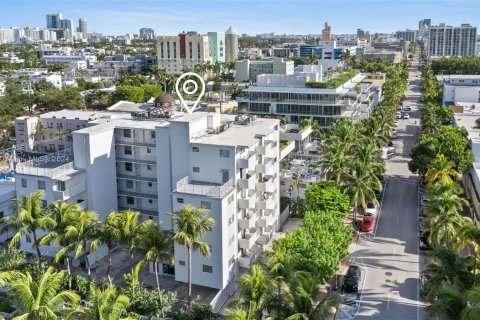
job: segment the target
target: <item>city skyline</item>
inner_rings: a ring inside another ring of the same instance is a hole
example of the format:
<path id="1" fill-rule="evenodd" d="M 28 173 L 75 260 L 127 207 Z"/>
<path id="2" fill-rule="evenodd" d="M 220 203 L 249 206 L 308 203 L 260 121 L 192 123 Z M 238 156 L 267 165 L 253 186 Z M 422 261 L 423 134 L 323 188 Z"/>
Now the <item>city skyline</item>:
<path id="1" fill-rule="evenodd" d="M 89 32 L 95 31 L 110 35 L 120 35 L 128 33 L 138 33 L 141 27 L 153 28 L 158 35 L 176 34 L 181 31 L 193 30 L 202 33 L 210 31 L 225 31 L 231 24 L 242 34 L 252 35 L 273 32 L 277 34 L 320 34 L 325 21 L 332 27 L 332 34 L 356 33 L 357 27 L 372 32 L 393 32 L 407 28 L 414 29 L 418 28 L 418 20 L 431 17 L 433 26 L 443 22 L 453 26 L 468 22 L 476 27 L 480 13 L 480 4 L 479 0 L 441 1 L 426 0 L 420 1 L 353 1 L 349 0 L 316 2 L 312 0 L 288 1 L 230 1 L 227 5 L 217 0 L 198 2 L 182 0 L 171 3 L 160 1 L 138 1 L 134 4 L 124 0 L 80 1 L 75 0 L 67 3 L 54 0 L 38 1 L 27 0 L 19 1 L 6 0 L 2 2 L 1 28 L 16 27 L 46 27 L 45 14 L 61 12 L 65 18 L 74 20 L 76 25 L 80 17 L 88 20 Z M 339 3 L 344 3 L 340 10 Z"/>

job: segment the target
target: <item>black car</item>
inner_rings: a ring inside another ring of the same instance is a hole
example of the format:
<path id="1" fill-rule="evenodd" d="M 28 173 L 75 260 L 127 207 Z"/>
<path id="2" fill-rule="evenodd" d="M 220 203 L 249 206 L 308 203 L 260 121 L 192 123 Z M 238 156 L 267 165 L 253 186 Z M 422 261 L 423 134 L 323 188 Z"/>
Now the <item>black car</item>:
<path id="1" fill-rule="evenodd" d="M 431 251 L 434 249 L 429 245 L 428 241 L 428 237 L 426 237 L 423 235 L 419 237 L 419 250 L 422 251 Z"/>
<path id="2" fill-rule="evenodd" d="M 351 266 L 350 266 L 344 279 L 344 281 L 342 287 L 343 290 L 348 293 L 351 292 L 358 292 L 358 286 L 361 274 L 359 266 L 353 265 Z"/>

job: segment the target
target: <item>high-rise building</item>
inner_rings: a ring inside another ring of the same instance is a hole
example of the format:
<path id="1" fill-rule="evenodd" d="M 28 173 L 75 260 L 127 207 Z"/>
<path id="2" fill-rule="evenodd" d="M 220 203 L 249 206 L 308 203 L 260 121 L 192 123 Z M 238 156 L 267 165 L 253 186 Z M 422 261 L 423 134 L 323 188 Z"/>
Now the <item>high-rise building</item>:
<path id="1" fill-rule="evenodd" d="M 209 47 L 209 51 L 211 59 L 212 59 L 212 63 L 219 62 L 225 62 L 225 46 L 226 48 L 225 41 L 226 43 L 225 37 L 225 33 L 223 32 L 208 32 Z"/>
<path id="2" fill-rule="evenodd" d="M 228 30 L 227 30 L 225 34 L 226 52 L 226 62 L 232 62 L 236 60 L 238 56 L 238 39 L 239 35 L 238 33 L 234 27 L 230 26 Z"/>
<path id="3" fill-rule="evenodd" d="M 396 38 L 400 40 L 403 40 L 413 42 L 416 40 L 417 36 L 417 30 L 413 30 L 407 29 L 404 31 L 397 31 L 396 34 Z"/>
<path id="4" fill-rule="evenodd" d="M 159 68 L 165 68 L 168 73 L 176 74 L 181 73 L 182 68 L 187 67 L 192 69 L 196 66 L 212 60 L 209 53 L 209 41 L 208 36 L 201 35 L 195 32 L 183 32 L 176 36 L 161 36 L 157 37 L 157 59 Z"/>
<path id="5" fill-rule="evenodd" d="M 80 18 L 79 21 L 79 25 L 77 31 L 82 34 L 83 39 L 86 39 L 87 37 L 87 20 L 84 18 Z"/>
<path id="6" fill-rule="evenodd" d="M 63 20 L 63 16 L 62 13 L 56 13 L 54 14 L 47 14 L 46 17 L 46 25 L 47 29 L 60 29 L 61 27 L 61 20 Z"/>
<path id="7" fill-rule="evenodd" d="M 422 27 L 426 27 L 428 29 L 431 25 L 431 19 L 424 19 L 419 21 L 419 30 L 423 29 L 422 28 Z"/>
<path id="8" fill-rule="evenodd" d="M 62 19 L 60 22 L 60 29 L 69 30 L 70 32 L 70 33 L 75 30 L 74 28 L 74 24 L 72 19 Z"/>
<path id="9" fill-rule="evenodd" d="M 331 27 L 327 24 L 329 23 L 325 22 L 324 29 L 322 29 L 322 41 L 327 41 L 331 40 Z"/>
<path id="10" fill-rule="evenodd" d="M 468 24 L 463 24 L 459 27 L 455 27 L 449 26 L 443 23 L 438 26 L 430 26 L 428 31 L 427 52 L 428 58 L 450 56 L 475 56 L 475 51 L 477 28 Z"/>
<path id="11" fill-rule="evenodd" d="M 357 30 L 357 36 L 360 40 L 361 39 L 365 38 L 365 31 L 359 28 Z"/>
<path id="12" fill-rule="evenodd" d="M 155 39 L 155 33 L 153 29 L 151 28 L 141 28 L 139 32 L 140 38 L 141 38 L 145 40 L 151 40 Z"/>

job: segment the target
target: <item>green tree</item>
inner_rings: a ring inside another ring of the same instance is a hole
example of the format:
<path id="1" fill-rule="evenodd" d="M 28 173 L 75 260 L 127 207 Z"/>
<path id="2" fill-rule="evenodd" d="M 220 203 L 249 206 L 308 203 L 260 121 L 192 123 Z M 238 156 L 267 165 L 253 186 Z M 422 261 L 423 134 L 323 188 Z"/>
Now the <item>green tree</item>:
<path id="1" fill-rule="evenodd" d="M 36 249 L 39 266 L 41 266 L 41 253 L 39 247 L 40 245 L 37 236 L 38 229 L 46 229 L 48 226 L 53 225 L 53 221 L 47 214 L 42 201 L 44 194 L 42 190 L 28 195 L 22 194 L 21 198 L 13 200 L 13 206 L 17 214 L 16 216 L 8 216 L 1 219 L 0 221 L 5 223 L 1 229 L 1 232 L 12 230 L 16 231 L 10 242 L 9 246 L 12 247 L 19 243 L 21 238 L 26 235 L 31 236 L 33 240 L 32 247 Z"/>
<path id="2" fill-rule="evenodd" d="M 14 271 L 0 273 L 0 285 L 4 286 L 8 283 L 9 291 L 9 295 L 14 299 L 16 307 L 19 313 L 18 319 L 36 319 L 40 320 L 61 319 L 66 315 L 72 311 L 74 306 L 80 301 L 80 296 L 72 291 L 62 291 L 62 281 L 66 271 L 55 272 L 52 266 L 44 273 L 35 282 L 30 273 L 26 272 L 25 274 Z"/>
<path id="3" fill-rule="evenodd" d="M 158 266 L 159 262 L 163 261 L 167 262 L 171 265 L 174 263 L 172 250 L 173 246 L 173 236 L 171 232 L 164 230 L 162 230 L 160 226 L 154 223 L 142 225 L 142 229 L 140 232 L 138 243 L 139 251 L 145 256 L 137 265 L 135 272 L 135 276 L 138 280 L 138 271 L 152 261 L 154 272 L 156 277 L 156 281 L 159 303 L 163 306 L 158 273 L 159 273 Z M 165 317 L 164 312 L 162 309 L 162 317 Z"/>
<path id="4" fill-rule="evenodd" d="M 120 85 L 116 87 L 116 90 L 113 96 L 114 101 L 128 101 L 137 103 L 144 102 L 144 91 L 142 87 L 137 87 L 125 85 Z"/>
<path id="5" fill-rule="evenodd" d="M 130 305 L 130 299 L 125 295 L 118 293 L 115 287 L 111 286 L 107 287 L 104 291 L 98 288 L 92 282 L 90 285 L 90 290 L 86 307 L 78 310 L 74 312 L 70 319 L 101 320 L 133 320 L 139 317 L 127 316 L 127 310 Z"/>
<path id="6" fill-rule="evenodd" d="M 344 219 L 348 214 L 350 205 L 350 201 L 348 196 L 342 193 L 338 187 L 332 183 L 327 181 L 320 181 L 314 184 L 310 184 L 305 191 L 305 200 L 307 211 L 326 212 L 334 212 L 340 214 L 339 218 Z"/>
<path id="7" fill-rule="evenodd" d="M 459 250 L 463 249 L 468 246 L 472 246 L 474 250 L 474 262 L 473 266 L 474 282 L 475 285 L 476 278 L 477 262 L 479 258 L 480 254 L 480 230 L 474 221 L 468 218 L 465 218 L 465 222 L 462 226 L 458 231 L 457 237 L 457 241 L 454 246 L 455 249 Z"/>
<path id="8" fill-rule="evenodd" d="M 192 293 L 191 286 L 192 285 L 191 272 L 192 252 L 198 250 L 204 256 L 208 257 L 210 254 L 210 249 L 207 243 L 201 240 L 207 231 L 211 231 L 215 224 L 214 219 L 210 217 L 206 218 L 205 216 L 207 211 L 204 209 L 197 209 L 190 205 L 185 205 L 181 210 L 173 212 L 171 215 L 174 225 L 177 230 L 173 238 L 175 242 L 186 247 L 188 255 L 188 282 L 189 286 L 188 291 L 188 305 L 191 306 L 191 297 Z"/>
<path id="9" fill-rule="evenodd" d="M 428 167 L 428 170 L 425 177 L 426 183 L 430 184 L 441 181 L 441 182 L 452 183 L 459 179 L 460 177 L 459 173 L 453 168 L 453 162 L 448 160 L 443 154 L 438 154 L 435 159 L 434 158 Z"/>
<path id="10" fill-rule="evenodd" d="M 140 87 L 143 89 L 144 94 L 142 102 L 146 102 L 152 98 L 155 98 L 159 96 L 162 92 L 161 87 L 157 85 L 151 84 L 145 84 Z"/>
<path id="11" fill-rule="evenodd" d="M 339 262 L 348 254 L 348 247 L 352 238 L 352 229 L 337 218 L 340 213 L 308 211 L 301 226 L 288 235 L 284 238 L 274 242 L 274 248 L 277 246 L 283 247 L 285 251 L 294 256 L 292 270 L 309 272 L 315 275 L 319 282 L 323 282 L 331 278 L 337 270 Z"/>

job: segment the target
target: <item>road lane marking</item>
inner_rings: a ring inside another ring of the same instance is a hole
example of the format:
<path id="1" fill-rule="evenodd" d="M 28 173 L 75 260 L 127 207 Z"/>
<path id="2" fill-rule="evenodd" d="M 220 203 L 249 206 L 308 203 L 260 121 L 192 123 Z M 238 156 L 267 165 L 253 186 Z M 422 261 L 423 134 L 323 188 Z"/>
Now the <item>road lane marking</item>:
<path id="1" fill-rule="evenodd" d="M 396 222 L 397 226 L 399 222 L 399 216 L 397 216 Z"/>
<path id="2" fill-rule="evenodd" d="M 380 220 L 381 213 L 382 211 L 383 203 L 385 196 L 388 184 L 390 178 L 387 178 L 385 182 L 385 185 L 382 191 L 382 197 L 379 208 L 377 220 L 374 229 L 373 234 L 373 238 L 375 241 L 376 237 L 376 234 L 377 230 Z"/>

